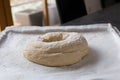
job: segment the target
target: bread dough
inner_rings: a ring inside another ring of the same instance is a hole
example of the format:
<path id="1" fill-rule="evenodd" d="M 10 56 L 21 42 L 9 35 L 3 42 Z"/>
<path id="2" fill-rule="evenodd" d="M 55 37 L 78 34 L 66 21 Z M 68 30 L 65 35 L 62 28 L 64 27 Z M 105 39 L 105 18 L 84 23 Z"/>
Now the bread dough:
<path id="1" fill-rule="evenodd" d="M 73 64 L 78 62 L 82 60 L 81 59 L 88 53 L 88 45 L 86 40 L 80 33 L 72 32 L 49 32 L 51 33 L 47 33 L 38 37 L 39 38 L 34 41 L 30 42 L 25 49 L 23 53 L 25 57 L 26 58 L 31 61 L 33 62 L 47 66 L 64 66 Z"/>

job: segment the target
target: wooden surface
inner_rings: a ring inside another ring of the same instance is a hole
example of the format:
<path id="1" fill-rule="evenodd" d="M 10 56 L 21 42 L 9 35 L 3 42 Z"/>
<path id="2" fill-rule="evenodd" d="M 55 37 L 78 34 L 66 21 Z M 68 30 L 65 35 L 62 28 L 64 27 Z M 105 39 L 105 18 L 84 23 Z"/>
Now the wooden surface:
<path id="1" fill-rule="evenodd" d="M 11 13 L 11 9 L 9 0 L 0 0 L 0 31 L 4 30 L 6 26 L 14 25 L 13 24 L 13 22 Z"/>
<path id="2" fill-rule="evenodd" d="M 4 29 L 5 27 L 6 26 L 7 26 L 6 18 L 4 12 L 5 14 L 4 10 L 3 3 L 2 5 L 3 1 L 4 0 L 0 0 L 0 31 Z"/>
<path id="3" fill-rule="evenodd" d="M 49 26 L 50 25 L 49 20 L 49 13 L 48 8 L 48 4 L 47 0 L 43 0 L 43 10 L 44 18 L 45 26 Z"/>
<path id="4" fill-rule="evenodd" d="M 7 24 L 10 25 L 14 24 L 13 23 L 11 11 L 10 1 L 8 0 L 4 0 L 5 11 L 7 20 Z"/>

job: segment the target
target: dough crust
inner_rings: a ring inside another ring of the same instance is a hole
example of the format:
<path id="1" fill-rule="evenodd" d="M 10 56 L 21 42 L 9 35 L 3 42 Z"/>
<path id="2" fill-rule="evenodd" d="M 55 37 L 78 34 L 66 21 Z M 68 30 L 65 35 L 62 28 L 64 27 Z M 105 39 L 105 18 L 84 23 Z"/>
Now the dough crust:
<path id="1" fill-rule="evenodd" d="M 33 41 L 28 44 L 23 53 L 25 57 L 26 58 L 31 61 L 33 62 L 47 66 L 63 66 L 70 65 L 76 63 L 82 59 L 88 52 L 88 44 L 86 40 L 80 33 L 72 32 L 51 32 L 40 36 L 40 37 L 33 42 Z"/>

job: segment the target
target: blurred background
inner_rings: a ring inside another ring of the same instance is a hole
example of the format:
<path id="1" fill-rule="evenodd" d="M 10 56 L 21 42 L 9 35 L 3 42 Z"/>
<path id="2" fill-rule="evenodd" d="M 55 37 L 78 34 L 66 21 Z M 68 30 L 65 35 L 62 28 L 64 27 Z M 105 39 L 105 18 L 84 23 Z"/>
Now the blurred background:
<path id="1" fill-rule="evenodd" d="M 29 26 L 33 25 L 44 26 L 43 13 L 43 7 L 42 0 L 18 0 L 20 1 L 16 0 L 10 0 L 10 2 L 12 13 L 13 21 L 15 26 Z M 105 8 L 115 4 L 120 1 L 118 0 L 84 0 L 84 3 L 86 8 L 87 14 L 90 14 Z M 60 20 L 58 12 L 56 7 L 55 0 L 48 0 L 49 17 L 50 25 L 54 26 L 55 25 L 60 25 Z"/>

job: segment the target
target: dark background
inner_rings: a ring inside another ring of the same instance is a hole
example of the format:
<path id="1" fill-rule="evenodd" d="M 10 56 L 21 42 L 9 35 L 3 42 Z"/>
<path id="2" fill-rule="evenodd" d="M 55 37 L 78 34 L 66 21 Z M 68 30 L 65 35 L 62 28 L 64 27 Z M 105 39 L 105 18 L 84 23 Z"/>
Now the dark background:
<path id="1" fill-rule="evenodd" d="M 120 2 L 120 0 L 101 0 L 102 9 L 103 8 L 110 7 L 111 6 L 119 2 Z"/>

